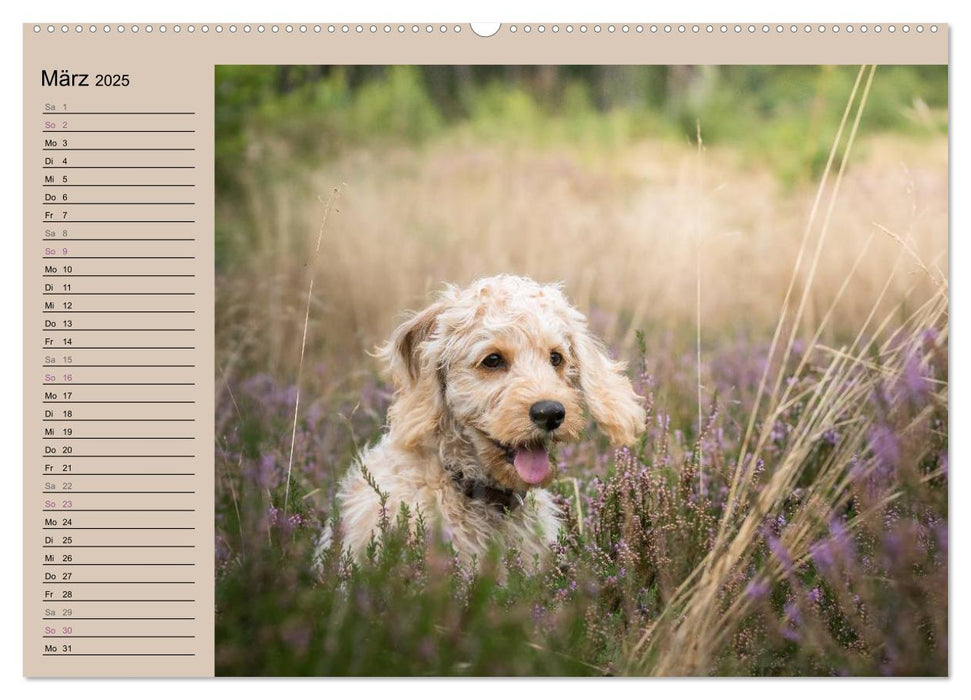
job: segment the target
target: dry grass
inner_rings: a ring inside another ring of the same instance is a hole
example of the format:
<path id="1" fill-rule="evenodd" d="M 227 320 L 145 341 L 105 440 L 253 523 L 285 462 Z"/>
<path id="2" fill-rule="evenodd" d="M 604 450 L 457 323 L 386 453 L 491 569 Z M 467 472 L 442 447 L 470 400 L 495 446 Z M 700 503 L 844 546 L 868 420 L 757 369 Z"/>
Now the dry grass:
<path id="1" fill-rule="evenodd" d="M 695 147 L 646 142 L 614 156 L 585 156 L 566 149 L 539 151 L 447 142 L 423 149 L 351 153 L 299 181 L 273 178 L 267 183 L 255 172 L 249 198 L 261 231 L 246 252 L 245 263 L 219 278 L 219 345 L 228 355 L 276 374 L 294 372 L 302 330 L 310 258 L 325 199 L 335 186 L 346 182 L 340 202 L 328 223 L 317 271 L 308 348 L 314 358 L 359 358 L 387 336 L 401 310 L 420 307 L 443 281 L 462 283 L 501 271 L 527 274 L 541 280 L 563 280 L 570 295 L 614 345 L 629 350 L 638 327 L 651 335 L 671 333 L 693 344 L 696 313 L 696 240 L 701 240 L 703 338 L 709 344 L 729 335 L 767 336 L 775 324 L 814 194 L 810 188 L 784 192 L 768 171 L 741 168 L 732 152 L 708 149 L 700 170 Z M 823 251 L 802 329 L 812 331 L 865 245 L 870 245 L 823 340 L 835 342 L 840 331 L 854 332 L 869 312 L 901 247 L 884 229 L 909 242 L 916 254 L 934 268 L 947 269 L 947 217 L 946 142 L 942 139 L 918 145 L 886 136 L 864 142 L 846 174 L 830 224 L 833 240 Z M 886 303 L 894 303 L 916 282 L 911 304 L 927 298 L 936 288 L 910 259 L 891 283 Z"/>
<path id="2" fill-rule="evenodd" d="M 923 330 L 947 328 L 948 285 L 935 259 L 933 271 L 920 259 L 909 225 L 905 237 L 890 235 L 898 245 L 894 263 L 883 268 L 884 283 L 850 344 L 832 350 L 819 341 L 855 278 L 877 270 L 861 264 L 868 257 L 869 238 L 852 267 L 839 284 L 827 310 L 813 330 L 808 352 L 794 373 L 786 368 L 797 332 L 804 319 L 820 267 L 835 212 L 874 71 L 861 69 L 810 212 L 770 351 L 782 357 L 775 378 L 767 385 L 772 364 L 766 367 L 733 476 L 718 533 L 705 560 L 685 579 L 658 619 L 642 634 L 631 655 L 632 665 L 659 675 L 704 675 L 756 601 L 743 590 L 731 591 L 733 579 L 748 567 L 761 541 L 760 526 L 791 497 L 825 431 L 840 424 L 844 435 L 822 465 L 817 467 L 801 499 L 805 502 L 785 528 L 779 546 L 796 563 L 810 559 L 810 547 L 826 529 L 827 520 L 842 509 L 851 496 L 849 485 L 863 469 L 875 469 L 875 456 L 863 467 L 857 457 L 865 452 L 873 423 L 866 404 L 888 384 L 899 380 Z M 779 458 L 768 483 L 738 522 L 733 518 L 742 503 L 751 503 L 756 461 L 761 460 L 773 427 L 796 401 L 804 406 L 785 453 Z M 904 290 L 893 287 L 900 261 L 907 254 L 932 283 L 927 302 L 912 297 L 916 284 Z M 783 382 L 788 377 L 801 375 L 808 357 L 830 349 L 832 358 L 819 379 L 808 387 Z M 784 559 L 776 556 L 756 577 L 767 584 L 775 585 L 789 575 Z M 877 506 L 856 514 L 847 524 L 851 529 L 882 511 L 887 502 L 900 494 L 891 492 Z M 766 413 L 760 432 L 753 435 L 764 387 L 769 386 Z M 922 365 L 932 361 L 936 349 L 926 348 L 918 361 Z M 946 387 L 938 387 L 937 400 L 947 405 Z M 790 316 L 793 320 L 785 343 L 779 343 Z M 792 295 L 803 273 L 805 287 L 800 294 Z M 914 314 L 905 313 L 907 305 L 919 304 Z M 864 72 L 867 79 L 857 100 Z M 925 415 L 918 415 L 913 423 L 923 422 Z M 843 161 L 835 158 L 842 146 Z M 875 223 L 886 234 L 890 228 Z"/>

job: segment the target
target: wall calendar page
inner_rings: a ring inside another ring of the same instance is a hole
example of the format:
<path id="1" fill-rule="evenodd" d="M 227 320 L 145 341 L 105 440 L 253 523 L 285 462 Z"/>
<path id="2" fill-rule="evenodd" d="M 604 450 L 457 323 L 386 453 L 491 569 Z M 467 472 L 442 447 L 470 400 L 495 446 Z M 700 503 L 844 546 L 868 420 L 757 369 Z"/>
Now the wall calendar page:
<path id="1" fill-rule="evenodd" d="M 939 23 L 524 23 L 88 23 L 23 25 L 23 673 L 30 678 L 272 676 L 948 676 L 949 27 Z"/>

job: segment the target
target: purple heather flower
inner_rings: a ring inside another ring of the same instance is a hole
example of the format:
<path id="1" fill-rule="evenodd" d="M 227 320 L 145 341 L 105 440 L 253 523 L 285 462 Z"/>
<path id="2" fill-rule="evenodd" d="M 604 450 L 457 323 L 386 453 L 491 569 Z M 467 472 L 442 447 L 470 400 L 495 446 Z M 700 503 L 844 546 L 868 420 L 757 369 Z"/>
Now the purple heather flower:
<path id="1" fill-rule="evenodd" d="M 539 603 L 535 603 L 533 607 L 532 614 L 532 618 L 535 623 L 541 623 L 545 616 L 545 610 Z"/>
<path id="2" fill-rule="evenodd" d="M 746 596 L 752 600 L 757 601 L 762 599 L 769 593 L 770 587 L 768 581 L 762 577 L 757 577 L 749 582 L 744 592 Z"/>
<path id="3" fill-rule="evenodd" d="M 792 573 L 794 563 L 790 555 L 784 546 L 778 538 L 768 533 L 766 539 L 770 550 L 777 560 L 782 564 L 785 574 L 788 575 Z"/>
<path id="4" fill-rule="evenodd" d="M 797 605 L 793 602 L 788 602 L 784 607 L 785 616 L 787 620 L 797 626 L 802 623 L 802 617 Z"/>
<path id="5" fill-rule="evenodd" d="M 836 570 L 837 562 L 852 560 L 857 556 L 852 540 L 843 522 L 833 517 L 829 524 L 830 536 L 811 545 L 809 550 L 811 558 L 819 571 L 825 575 L 832 575 Z"/>
<path id="6" fill-rule="evenodd" d="M 262 490 L 274 486 L 274 477 L 276 469 L 276 461 L 274 455 L 270 454 L 265 454 L 260 457 L 255 468 L 248 470 L 248 474 Z"/>
<path id="7" fill-rule="evenodd" d="M 757 480 L 763 473 L 765 468 L 765 464 L 763 458 L 757 458 L 754 471 L 754 476 Z"/>
<path id="8" fill-rule="evenodd" d="M 884 424 L 877 424 L 870 432 L 870 446 L 874 454 L 879 472 L 884 476 L 889 476 L 896 470 L 900 459 L 900 450 L 896 435 L 890 427 Z"/>
<path id="9" fill-rule="evenodd" d="M 793 642 L 797 642 L 802 638 L 797 629 L 801 625 L 802 621 L 801 613 L 798 608 L 792 601 L 785 605 L 784 610 L 785 618 L 782 625 L 781 632 L 782 636 L 787 640 Z"/>
<path id="10" fill-rule="evenodd" d="M 298 393 L 297 387 L 294 385 L 292 385 L 287 387 L 285 391 L 283 400 L 285 405 L 290 406 L 296 405 Z"/>
<path id="11" fill-rule="evenodd" d="M 923 376 L 920 359 L 916 354 L 910 354 L 906 359 L 901 380 L 899 385 L 904 396 L 908 399 L 916 403 L 922 401 L 928 390 L 928 380 Z"/>
<path id="12" fill-rule="evenodd" d="M 866 469 L 864 465 L 857 454 L 854 454 L 850 459 L 848 473 L 851 480 L 858 483 L 866 474 Z"/>
<path id="13" fill-rule="evenodd" d="M 836 563 L 834 553 L 829 540 L 825 539 L 812 544 L 809 549 L 812 560 L 819 571 L 825 574 L 829 574 L 835 571 Z"/>

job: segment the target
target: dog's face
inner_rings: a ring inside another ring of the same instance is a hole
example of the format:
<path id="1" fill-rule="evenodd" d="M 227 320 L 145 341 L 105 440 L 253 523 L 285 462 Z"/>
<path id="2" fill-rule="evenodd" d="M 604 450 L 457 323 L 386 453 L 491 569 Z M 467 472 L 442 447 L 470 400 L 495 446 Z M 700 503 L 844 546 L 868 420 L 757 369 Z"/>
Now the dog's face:
<path id="1" fill-rule="evenodd" d="M 571 306 L 557 286 L 539 284 L 526 278 L 503 275 L 478 281 L 465 289 L 449 287 L 433 305 L 402 323 L 382 352 L 389 362 L 398 392 L 389 416 L 393 436 L 409 447 L 444 438 L 443 425 L 457 426 L 460 439 L 472 445 L 479 470 L 500 485 L 518 490 L 548 483 L 554 477 L 549 451 L 557 442 L 577 440 L 584 424 L 583 405 L 615 444 L 631 444 L 643 428 L 645 414 L 640 400 L 623 374 L 623 365 L 610 360 L 588 330 L 583 316 Z"/>

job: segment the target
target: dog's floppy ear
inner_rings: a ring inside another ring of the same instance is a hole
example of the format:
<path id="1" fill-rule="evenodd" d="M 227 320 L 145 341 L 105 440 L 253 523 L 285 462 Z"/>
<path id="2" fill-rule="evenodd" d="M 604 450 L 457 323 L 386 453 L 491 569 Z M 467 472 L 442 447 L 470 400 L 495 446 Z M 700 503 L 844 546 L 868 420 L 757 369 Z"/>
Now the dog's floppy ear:
<path id="1" fill-rule="evenodd" d="M 387 343 L 379 349 L 378 355 L 386 361 L 391 371 L 392 378 L 397 388 L 409 388 L 417 383 L 425 369 L 436 369 L 424 367 L 428 358 L 424 356 L 422 344 L 432 333 L 439 313 L 443 310 L 444 306 L 441 302 L 436 302 L 422 311 L 413 314 L 395 329 Z"/>
<path id="2" fill-rule="evenodd" d="M 624 373 L 625 363 L 611 360 L 602 344 L 592 335 L 583 322 L 573 335 L 573 351 L 579 368 L 579 384 L 584 396 L 584 400 L 593 419 L 614 445 L 632 445 L 645 428 L 646 415 L 642 398 L 635 393 L 630 381 Z"/>
<path id="3" fill-rule="evenodd" d="M 396 390 L 395 400 L 389 410 L 388 418 L 392 437 L 400 441 L 407 447 L 415 447 L 438 427 L 443 405 L 442 391 L 438 376 L 438 355 L 426 342 L 433 333 L 438 316 L 445 307 L 444 303 L 438 302 L 417 313 L 398 326 L 387 343 L 379 349 L 378 355 L 388 363 Z"/>

